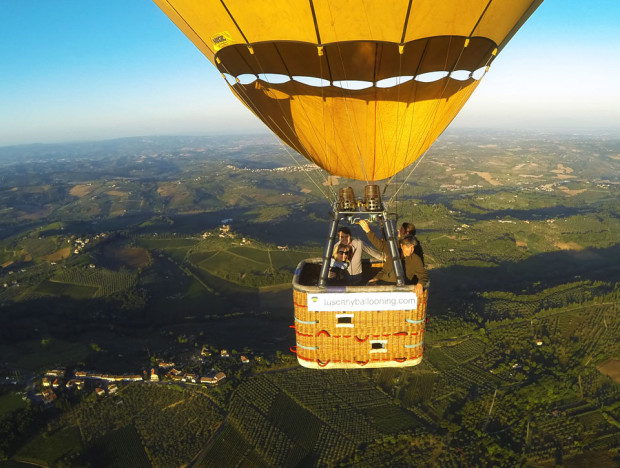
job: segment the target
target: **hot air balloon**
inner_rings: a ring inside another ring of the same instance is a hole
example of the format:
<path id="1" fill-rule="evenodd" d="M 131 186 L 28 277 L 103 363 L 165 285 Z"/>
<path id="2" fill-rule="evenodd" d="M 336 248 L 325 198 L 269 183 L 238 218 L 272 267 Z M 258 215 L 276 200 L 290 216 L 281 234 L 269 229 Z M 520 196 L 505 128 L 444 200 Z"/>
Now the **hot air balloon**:
<path id="1" fill-rule="evenodd" d="M 233 93 L 285 144 L 332 175 L 366 181 L 365 198 L 358 199 L 346 188 L 333 201 L 333 213 L 323 258 L 301 262 L 293 279 L 298 362 L 312 368 L 403 366 L 421 362 L 427 291 L 418 297 L 404 280 L 394 228 L 375 182 L 391 178 L 421 157 L 459 112 L 498 53 L 542 2 L 538 0 L 153 0 L 225 77 Z M 395 286 L 330 287 L 327 282 L 329 263 L 339 222 L 362 217 L 381 222 L 398 278 Z M 395 307 L 390 298 L 408 307 Z"/>

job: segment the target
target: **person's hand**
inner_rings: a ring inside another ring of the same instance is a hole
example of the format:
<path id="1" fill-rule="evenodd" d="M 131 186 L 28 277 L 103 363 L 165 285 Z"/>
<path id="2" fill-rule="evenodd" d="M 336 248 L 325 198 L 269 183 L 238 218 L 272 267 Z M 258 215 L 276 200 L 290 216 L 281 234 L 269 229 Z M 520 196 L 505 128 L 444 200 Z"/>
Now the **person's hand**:
<path id="1" fill-rule="evenodd" d="M 415 286 L 415 290 L 414 291 L 418 298 L 418 300 L 421 300 L 423 293 L 423 287 L 421 283 L 417 283 Z M 419 308 L 419 305 L 418 306 Z"/>
<path id="2" fill-rule="evenodd" d="M 364 231 L 365 232 L 369 232 L 370 230 L 370 228 L 368 224 L 368 221 L 364 219 L 363 219 L 359 221 L 359 224 Z"/>

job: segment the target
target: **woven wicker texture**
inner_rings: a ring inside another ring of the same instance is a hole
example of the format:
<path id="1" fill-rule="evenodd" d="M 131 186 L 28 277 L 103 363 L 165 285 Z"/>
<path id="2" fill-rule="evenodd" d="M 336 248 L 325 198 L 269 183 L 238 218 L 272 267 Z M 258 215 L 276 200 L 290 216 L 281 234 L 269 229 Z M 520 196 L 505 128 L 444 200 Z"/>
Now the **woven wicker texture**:
<path id="1" fill-rule="evenodd" d="M 294 286 L 295 326 L 297 344 L 296 351 L 298 360 L 302 366 L 316 368 L 400 367 L 415 365 L 422 361 L 426 305 L 428 294 L 426 290 L 418 300 L 418 308 L 413 310 L 338 312 L 317 312 L 309 311 L 307 306 L 308 288 L 298 288 Z M 348 287 L 342 294 L 357 292 L 371 292 L 376 289 L 385 292 L 386 287 Z M 344 319 L 336 316 L 346 314 Z"/>

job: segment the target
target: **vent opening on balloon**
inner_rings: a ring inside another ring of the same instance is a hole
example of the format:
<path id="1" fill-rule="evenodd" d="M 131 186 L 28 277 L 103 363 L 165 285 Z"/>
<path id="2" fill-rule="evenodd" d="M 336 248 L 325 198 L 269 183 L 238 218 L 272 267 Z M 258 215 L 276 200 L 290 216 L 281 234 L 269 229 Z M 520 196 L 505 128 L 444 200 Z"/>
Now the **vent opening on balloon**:
<path id="1" fill-rule="evenodd" d="M 257 75 L 249 74 L 243 74 L 235 77 L 225 73 L 223 74 L 227 82 L 232 86 L 239 84 L 245 85 L 250 84 L 258 80 L 271 84 L 281 84 L 293 81 L 318 88 L 325 87 L 332 87 L 341 88 L 347 90 L 361 90 L 374 87 L 381 88 L 390 88 L 395 87 L 412 80 L 425 83 L 429 83 L 442 80 L 447 77 L 459 81 L 465 81 L 472 79 L 479 81 L 483 76 L 486 70 L 485 68 L 481 68 L 472 72 L 467 70 L 456 70 L 451 72 L 445 71 L 431 72 L 415 76 L 400 76 L 385 78 L 375 83 L 367 81 L 353 80 L 342 80 L 331 82 L 327 80 L 320 78 L 308 76 L 296 76 L 290 77 L 286 75 L 278 74 L 261 74 Z"/>

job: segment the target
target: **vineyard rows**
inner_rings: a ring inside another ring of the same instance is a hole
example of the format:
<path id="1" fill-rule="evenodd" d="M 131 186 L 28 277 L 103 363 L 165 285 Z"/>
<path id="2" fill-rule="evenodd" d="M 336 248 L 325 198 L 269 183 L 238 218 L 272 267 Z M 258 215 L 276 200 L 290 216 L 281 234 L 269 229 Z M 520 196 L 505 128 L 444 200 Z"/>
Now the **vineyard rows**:
<path id="1" fill-rule="evenodd" d="M 292 449 L 294 444 L 283 432 L 276 427 L 251 405 L 245 401 L 233 400 L 231 403 L 231 410 L 228 416 L 229 420 L 240 434 L 256 449 L 271 466 L 284 466 L 284 462 Z"/>
<path id="2" fill-rule="evenodd" d="M 610 450 L 617 449 L 620 445 L 620 432 L 615 432 L 617 433 L 608 434 L 598 438 L 589 445 L 590 449 L 594 450 L 598 450 L 603 449 Z"/>
<path id="3" fill-rule="evenodd" d="M 101 268 L 88 269 L 75 267 L 60 271 L 53 280 L 57 282 L 96 287 L 99 288 L 93 297 L 105 297 L 134 287 L 137 283 L 138 275 L 126 270 L 114 271 Z"/>
<path id="4" fill-rule="evenodd" d="M 320 463 L 331 463 L 348 457 L 357 445 L 371 442 L 385 433 L 397 433 L 421 427 L 419 419 L 397 406 L 360 374 L 343 372 L 312 373 L 312 378 L 306 378 L 309 371 L 302 369 L 296 369 L 287 372 L 258 376 L 240 385 L 233 394 L 230 404 L 229 421 L 249 445 L 254 447 L 267 463 L 277 466 L 294 466 L 307 456 L 313 457 Z"/>
<path id="5" fill-rule="evenodd" d="M 206 468 L 220 468 L 223 466 L 251 466 L 259 468 L 263 466 L 268 467 L 268 466 L 249 444 L 237 431 L 234 427 L 227 424 L 210 446 L 199 455 L 195 461 L 195 466 Z"/>
<path id="6" fill-rule="evenodd" d="M 363 411 L 361 413 L 357 401 L 368 410 L 369 404 L 373 407 L 388 406 L 393 405 L 389 398 L 356 374 L 342 371 L 325 373 L 314 373 L 312 380 L 299 376 L 292 378 L 288 378 L 284 375 L 272 374 L 277 384 L 290 396 L 332 427 L 358 443 L 370 441 L 379 436 L 379 432 L 374 428 L 374 424 Z M 292 373 L 302 372 L 307 375 L 308 371 L 292 371 Z M 306 384 L 301 387 L 300 382 Z"/>
<path id="7" fill-rule="evenodd" d="M 484 343 L 476 339 L 469 339 L 456 345 L 443 347 L 442 351 L 456 362 L 460 363 L 464 363 L 478 356 L 483 353 L 486 347 Z"/>
<path id="8" fill-rule="evenodd" d="M 77 425 L 87 445 L 97 444 L 99 440 L 115 429 L 131 425 L 135 427 L 142 445 L 146 448 L 152 465 L 164 467 L 176 465 L 183 461 L 188 463 L 213 434 L 223 419 L 208 399 L 187 390 L 179 390 L 158 385 L 130 384 L 120 390 L 114 398 L 96 399 L 86 399 L 62 417 L 67 425 Z M 184 433 L 184 437 L 178 437 L 179 430 Z M 138 451 L 137 447 L 127 451 Z"/>

